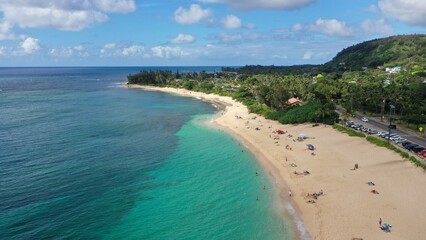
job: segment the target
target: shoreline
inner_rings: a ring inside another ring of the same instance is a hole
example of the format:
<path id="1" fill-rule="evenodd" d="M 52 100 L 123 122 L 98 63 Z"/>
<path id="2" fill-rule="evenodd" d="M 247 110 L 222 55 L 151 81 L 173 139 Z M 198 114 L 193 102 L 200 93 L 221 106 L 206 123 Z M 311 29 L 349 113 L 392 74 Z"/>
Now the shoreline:
<path id="1" fill-rule="evenodd" d="M 369 143 L 364 139 L 352 138 L 325 125 L 314 127 L 308 124 L 292 125 L 284 125 L 249 112 L 245 106 L 229 97 L 225 97 L 182 89 L 153 87 L 123 84 L 124 87 L 166 92 L 195 98 L 215 104 L 220 110 L 213 123 L 220 126 L 239 141 L 246 145 L 265 170 L 272 177 L 281 202 L 279 210 L 290 214 L 300 239 L 421 239 L 426 232 L 422 226 L 426 216 L 418 214 L 426 210 L 422 200 L 426 198 L 426 191 L 422 189 L 426 181 L 423 170 L 404 160 L 397 154 Z M 379 218 L 383 219 L 383 223 L 389 223 L 394 226 L 389 234 L 379 229 Z M 295 140 L 300 133 L 306 134 L 307 139 L 300 142 Z M 311 151 L 307 149 L 306 144 L 313 144 L 315 148 L 315 155 L 311 155 Z M 279 129 L 285 130 L 285 134 L 277 134 L 272 132 Z M 355 164 L 359 164 L 359 169 L 353 170 Z M 317 196 L 311 194 L 320 192 L 325 193 Z M 366 182 L 374 182 L 374 186 L 367 185 Z M 291 200 L 288 194 L 290 189 L 292 193 Z M 380 194 L 373 194 L 371 190 L 375 190 Z M 302 174 L 307 170 L 311 174 Z M 285 204 L 291 201 L 291 206 Z M 313 200 L 316 203 L 306 203 Z M 308 232 L 304 232 L 304 226 Z"/>

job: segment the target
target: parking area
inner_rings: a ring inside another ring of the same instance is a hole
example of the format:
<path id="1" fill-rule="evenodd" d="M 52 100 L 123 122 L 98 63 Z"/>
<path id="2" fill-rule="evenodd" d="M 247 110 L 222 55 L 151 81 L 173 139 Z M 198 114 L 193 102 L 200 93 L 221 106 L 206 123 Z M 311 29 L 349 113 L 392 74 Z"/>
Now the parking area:
<path id="1" fill-rule="evenodd" d="M 400 146 L 400 147 L 412 152 L 423 158 L 426 158 L 426 150 L 425 146 L 422 146 L 414 142 L 409 140 L 403 135 L 399 135 L 391 131 L 387 130 L 379 129 L 370 124 L 367 118 L 363 117 L 360 122 L 350 121 L 345 123 L 346 126 L 358 131 L 363 132 L 369 135 L 374 135 L 380 137 L 393 143 Z"/>

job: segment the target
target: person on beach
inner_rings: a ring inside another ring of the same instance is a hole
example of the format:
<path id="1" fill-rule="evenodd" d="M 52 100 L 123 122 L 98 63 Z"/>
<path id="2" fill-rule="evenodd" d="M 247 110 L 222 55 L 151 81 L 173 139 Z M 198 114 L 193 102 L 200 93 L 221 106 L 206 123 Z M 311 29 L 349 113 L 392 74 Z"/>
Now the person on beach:
<path id="1" fill-rule="evenodd" d="M 288 193 L 289 197 L 292 197 L 292 192 L 290 190 Z"/>
<path id="2" fill-rule="evenodd" d="M 383 219 L 379 218 L 379 226 L 383 225 L 382 224 L 382 220 Z"/>

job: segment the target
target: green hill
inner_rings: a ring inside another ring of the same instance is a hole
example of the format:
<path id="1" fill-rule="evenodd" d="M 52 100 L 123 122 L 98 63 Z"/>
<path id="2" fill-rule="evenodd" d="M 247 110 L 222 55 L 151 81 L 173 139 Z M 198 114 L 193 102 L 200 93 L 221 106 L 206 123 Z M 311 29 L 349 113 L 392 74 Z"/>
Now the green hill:
<path id="1" fill-rule="evenodd" d="M 412 71 L 424 71 L 426 67 L 426 35 L 422 34 L 418 34 L 414 35 L 401 35 L 385 38 L 372 40 L 357 44 L 347 48 L 338 53 L 331 61 L 323 65 L 323 70 L 327 72 L 350 70 L 360 70 L 364 67 L 370 68 L 376 68 L 380 66 L 388 67 L 401 66 Z"/>

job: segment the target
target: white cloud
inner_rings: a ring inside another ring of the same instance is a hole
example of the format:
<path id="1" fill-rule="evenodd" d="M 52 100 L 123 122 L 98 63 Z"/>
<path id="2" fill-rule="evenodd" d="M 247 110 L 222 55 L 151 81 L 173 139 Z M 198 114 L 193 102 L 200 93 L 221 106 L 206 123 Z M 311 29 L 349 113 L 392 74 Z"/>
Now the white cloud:
<path id="1" fill-rule="evenodd" d="M 102 11 L 106 12 L 117 13 L 126 13 L 131 12 L 136 10 L 135 0 L 95 0 L 94 3 L 95 6 Z"/>
<path id="2" fill-rule="evenodd" d="M 116 47 L 117 46 L 116 43 L 109 43 L 105 44 L 103 48 L 106 49 L 112 49 Z"/>
<path id="3" fill-rule="evenodd" d="M 78 46 L 74 46 L 73 49 L 80 52 L 85 50 L 84 46 L 80 45 L 76 45 Z"/>
<path id="4" fill-rule="evenodd" d="M 19 55 L 33 54 L 34 53 L 40 50 L 39 40 L 34 38 L 29 37 L 20 43 L 20 44 L 17 51 L 15 53 Z"/>
<path id="5" fill-rule="evenodd" d="M 389 36 L 393 34 L 393 30 L 391 26 L 386 23 L 384 19 L 374 20 L 367 19 L 361 23 L 361 28 L 367 33 L 371 35 L 378 34 L 385 36 Z"/>
<path id="6" fill-rule="evenodd" d="M 75 0 L 71 1 L 61 0 L 18 0 L 10 1 L 2 0 L 0 3 L 0 11 L 3 15 L 3 22 L 9 24 L 10 28 L 17 26 L 21 28 L 54 28 L 69 31 L 77 31 L 91 26 L 92 24 L 104 22 L 108 20 L 107 13 L 127 13 L 135 10 L 135 0 Z"/>
<path id="7" fill-rule="evenodd" d="M 172 43 L 176 44 L 191 43 L 195 42 L 195 37 L 191 35 L 182 34 L 178 34 L 178 36 L 177 36 L 170 41 Z"/>
<path id="8" fill-rule="evenodd" d="M 108 43 L 104 45 L 100 50 L 100 54 L 102 55 L 107 54 L 110 49 L 113 49 L 117 47 L 116 43 Z"/>
<path id="9" fill-rule="evenodd" d="M 426 27 L 426 4 L 424 0 L 379 0 L 378 4 L 381 11 L 383 12 L 385 16 L 396 19 L 408 24 Z"/>
<path id="10" fill-rule="evenodd" d="M 54 57 L 67 58 L 77 55 L 78 56 L 89 56 L 89 54 L 86 50 L 84 46 L 80 45 L 76 45 L 78 46 L 67 46 L 69 47 L 64 46 L 53 48 L 48 52 L 48 56 L 49 55 Z"/>
<path id="11" fill-rule="evenodd" d="M 240 19 L 237 16 L 233 15 L 227 15 L 222 21 L 224 28 L 229 29 L 237 29 L 242 27 L 242 23 Z"/>
<path id="12" fill-rule="evenodd" d="M 259 32 L 244 32 L 242 33 L 221 33 L 214 35 L 208 36 L 208 39 L 216 41 L 217 43 L 230 45 L 239 43 L 240 44 L 255 43 L 261 41 L 265 41 L 269 40 L 269 36 L 263 33 Z"/>
<path id="13" fill-rule="evenodd" d="M 188 9 L 182 8 L 184 7 L 179 7 L 174 13 L 174 20 L 179 23 L 185 25 L 198 23 L 204 19 L 210 17 L 212 13 L 210 9 L 202 9 L 200 5 L 196 4 L 191 4 L 190 8 Z"/>
<path id="14" fill-rule="evenodd" d="M 73 52 L 72 48 L 68 47 L 62 47 L 58 48 L 54 48 L 50 50 L 48 54 L 55 57 L 69 57 L 73 56 Z"/>
<path id="15" fill-rule="evenodd" d="M 252 23 L 248 23 L 246 26 L 246 28 L 251 29 L 257 28 L 256 27 L 256 25 Z"/>
<path id="16" fill-rule="evenodd" d="M 4 12 L 4 18 L 10 23 L 18 26 L 22 28 L 34 28 L 53 27 L 62 30 L 73 31 L 77 31 L 87 27 L 93 23 L 98 23 L 106 21 L 108 18 L 104 13 L 93 11 L 68 11 L 60 9 L 39 8 L 27 7 L 19 7 L 21 8 L 15 7 L 9 7 L 3 8 Z"/>
<path id="17" fill-rule="evenodd" d="M 278 54 L 274 55 L 273 54 L 272 58 L 277 59 L 287 59 L 289 58 L 285 55 L 276 55 Z"/>
<path id="18" fill-rule="evenodd" d="M 145 47 L 141 45 L 133 45 L 122 49 L 122 51 L 121 52 L 123 56 L 146 56 L 145 51 Z"/>
<path id="19" fill-rule="evenodd" d="M 310 60 L 313 56 L 313 52 L 309 51 L 308 51 L 304 53 L 303 58 L 305 60 Z"/>
<path id="20" fill-rule="evenodd" d="M 5 22 L 0 22 L 0 40 L 10 40 L 15 38 L 16 37 L 12 34 L 10 32 L 11 25 L 9 23 Z"/>
<path id="21" fill-rule="evenodd" d="M 188 51 L 186 51 L 179 47 L 160 46 L 156 46 L 156 47 L 151 48 L 152 54 L 154 57 L 170 59 L 168 58 L 174 58 L 186 56 L 190 55 Z"/>
<path id="22" fill-rule="evenodd" d="M 294 24 L 292 28 L 293 31 L 299 31 L 303 29 L 303 25 L 298 23 L 296 24 Z"/>
<path id="23" fill-rule="evenodd" d="M 377 13 L 378 11 L 378 7 L 375 5 L 371 5 L 363 10 L 366 12 Z"/>
<path id="24" fill-rule="evenodd" d="M 201 2 L 212 3 L 226 3 L 231 5 L 235 9 L 245 10 L 266 9 L 283 9 L 288 10 L 300 8 L 310 4 L 316 0 L 200 0 Z"/>
<path id="25" fill-rule="evenodd" d="M 0 56 L 6 55 L 6 48 L 4 46 L 0 46 Z"/>
<path id="26" fill-rule="evenodd" d="M 125 44 L 119 44 L 112 42 L 113 43 L 108 43 L 101 47 L 99 51 L 99 55 L 102 57 L 138 57 L 149 58 L 150 56 L 149 54 L 143 45 L 137 44 L 131 44 L 133 45 Z"/>
<path id="27" fill-rule="evenodd" d="M 226 44 L 239 42 L 240 41 L 243 39 L 242 35 L 237 33 L 238 34 L 235 34 L 221 33 L 217 35 L 212 37 L 212 38 L 217 40 L 220 43 L 226 43 Z"/>
<path id="28" fill-rule="evenodd" d="M 352 36 L 352 32 L 351 28 L 347 27 L 345 22 L 336 20 L 337 19 L 326 19 L 318 18 L 314 23 L 305 25 L 299 24 L 295 24 L 292 29 L 296 31 L 306 30 L 312 32 L 316 32 L 327 35 L 333 36 L 346 37 L 350 37 Z"/>

